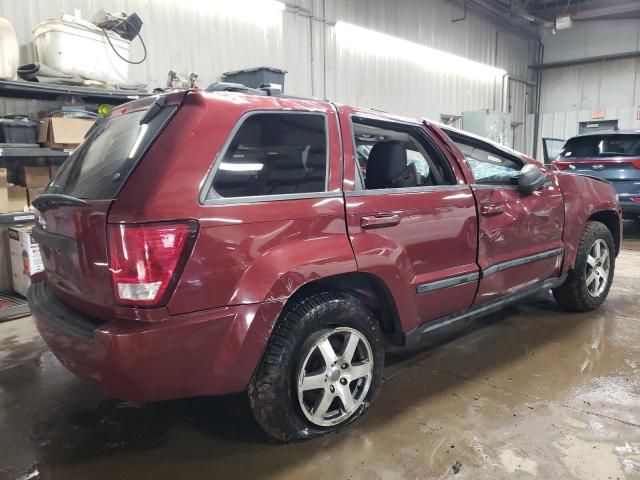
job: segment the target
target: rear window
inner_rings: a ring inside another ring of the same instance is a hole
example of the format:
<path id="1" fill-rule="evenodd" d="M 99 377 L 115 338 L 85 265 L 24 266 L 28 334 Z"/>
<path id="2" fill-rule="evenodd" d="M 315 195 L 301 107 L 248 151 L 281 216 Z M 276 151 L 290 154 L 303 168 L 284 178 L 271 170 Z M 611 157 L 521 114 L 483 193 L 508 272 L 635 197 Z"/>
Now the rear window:
<path id="1" fill-rule="evenodd" d="M 581 137 L 575 137 L 568 140 L 559 155 L 557 159 L 570 158 L 605 157 L 620 156 L 640 156 L 640 135 L 628 134 L 619 134 L 617 135 L 592 135 Z"/>
<path id="2" fill-rule="evenodd" d="M 256 113 L 246 118 L 232 139 L 215 171 L 212 186 L 207 195 L 207 199 L 221 197 L 230 198 L 297 194 L 302 193 L 322 192 L 326 190 L 327 162 L 327 142 L 325 118 L 323 114 L 286 112 L 288 113 Z"/>
<path id="3" fill-rule="evenodd" d="M 113 117 L 108 117 L 94 126 L 83 143 L 79 146 L 64 164 L 48 188 L 46 193 L 60 193 L 83 199 L 110 199 L 115 197 L 142 155 L 146 150 L 175 110 L 175 107 L 162 108 L 147 124 L 139 124 L 147 110 L 141 110 Z"/>

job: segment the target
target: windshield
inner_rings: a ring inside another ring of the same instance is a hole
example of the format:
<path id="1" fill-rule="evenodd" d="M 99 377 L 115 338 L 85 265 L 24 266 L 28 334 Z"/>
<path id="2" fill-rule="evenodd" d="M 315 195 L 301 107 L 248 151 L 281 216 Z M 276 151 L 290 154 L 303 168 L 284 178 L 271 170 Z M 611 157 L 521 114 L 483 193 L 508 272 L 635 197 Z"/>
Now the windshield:
<path id="1" fill-rule="evenodd" d="M 142 155 L 174 112 L 176 108 L 163 108 L 149 123 L 139 124 L 148 110 L 141 110 L 101 120 L 93 127 L 84 141 L 65 162 L 45 193 L 59 193 L 83 199 L 109 199 L 114 198 Z"/>
<path id="2" fill-rule="evenodd" d="M 580 137 L 575 137 L 568 140 L 559 154 L 558 159 L 571 158 L 607 157 L 622 156 L 640 156 L 640 135 L 628 134 L 609 134 L 607 135 L 591 135 Z"/>

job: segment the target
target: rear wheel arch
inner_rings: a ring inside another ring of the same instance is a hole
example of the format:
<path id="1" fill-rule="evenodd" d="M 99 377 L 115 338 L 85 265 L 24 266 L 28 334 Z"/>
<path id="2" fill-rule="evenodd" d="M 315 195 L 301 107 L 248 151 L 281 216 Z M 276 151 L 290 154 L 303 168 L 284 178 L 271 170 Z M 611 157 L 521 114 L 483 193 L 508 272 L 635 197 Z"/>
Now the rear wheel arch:
<path id="1" fill-rule="evenodd" d="M 396 303 L 391 292 L 382 279 L 370 273 L 356 272 L 351 272 L 320 278 L 303 284 L 287 299 L 277 321 L 285 317 L 288 310 L 305 298 L 317 293 L 329 291 L 337 291 L 346 293 L 355 297 L 371 310 L 377 319 L 386 341 L 394 345 L 402 345 L 404 336 Z"/>

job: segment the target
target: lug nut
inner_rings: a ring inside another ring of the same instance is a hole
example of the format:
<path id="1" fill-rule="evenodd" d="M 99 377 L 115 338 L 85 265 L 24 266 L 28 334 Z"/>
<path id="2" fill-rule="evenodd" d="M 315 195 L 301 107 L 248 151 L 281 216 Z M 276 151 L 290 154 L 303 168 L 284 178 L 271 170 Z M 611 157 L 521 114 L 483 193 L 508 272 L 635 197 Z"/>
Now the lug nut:
<path id="1" fill-rule="evenodd" d="M 336 388 L 332 385 L 331 384 L 329 388 L 331 393 L 334 393 L 335 389 Z"/>
<path id="2" fill-rule="evenodd" d="M 343 378 L 340 379 L 340 383 L 343 385 L 346 385 L 347 383 L 347 379 L 343 377 Z"/>
<path id="3" fill-rule="evenodd" d="M 341 366 L 342 369 L 344 369 L 348 368 L 349 365 L 347 363 L 343 363 Z"/>

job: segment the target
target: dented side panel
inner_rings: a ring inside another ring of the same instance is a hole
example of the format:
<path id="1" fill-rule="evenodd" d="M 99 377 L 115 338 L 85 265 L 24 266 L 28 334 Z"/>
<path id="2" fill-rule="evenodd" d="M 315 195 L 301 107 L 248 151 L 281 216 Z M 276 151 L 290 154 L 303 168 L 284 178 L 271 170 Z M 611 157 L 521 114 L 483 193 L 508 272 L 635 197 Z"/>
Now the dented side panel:
<path id="1" fill-rule="evenodd" d="M 220 218 L 203 220 L 201 224 L 201 230 L 190 261 L 185 269 L 169 307 L 171 315 L 226 305 L 234 305 L 285 300 L 303 284 L 322 277 L 356 270 L 355 260 L 347 239 L 342 196 L 325 199 L 310 199 L 279 202 L 278 208 L 270 205 L 270 213 L 264 215 L 265 221 L 246 221 L 224 225 L 225 208 L 212 207 Z M 256 205 L 243 205 L 240 218 L 250 215 L 250 210 L 260 208 Z"/>
<path id="2" fill-rule="evenodd" d="M 622 217 L 619 203 L 614 188 L 608 183 L 597 179 L 584 176 L 558 172 L 557 176 L 564 201 L 566 222 L 563 234 L 563 239 L 565 243 L 565 254 L 563 264 L 563 272 L 567 272 L 574 266 L 579 242 L 587 221 L 594 214 L 607 211 L 616 213 L 620 222 L 620 237 L 619 242 L 622 236 Z"/>

